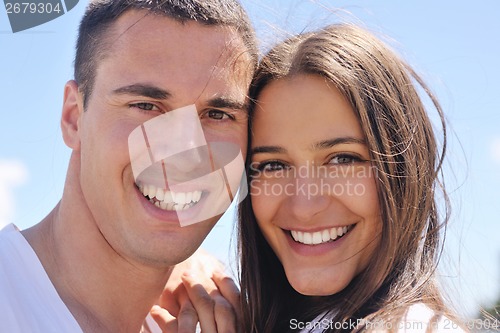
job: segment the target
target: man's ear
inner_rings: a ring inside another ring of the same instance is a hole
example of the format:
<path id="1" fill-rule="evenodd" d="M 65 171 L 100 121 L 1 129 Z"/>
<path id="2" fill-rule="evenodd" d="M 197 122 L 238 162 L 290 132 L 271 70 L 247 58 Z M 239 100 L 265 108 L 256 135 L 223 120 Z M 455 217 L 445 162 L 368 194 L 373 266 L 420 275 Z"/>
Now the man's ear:
<path id="1" fill-rule="evenodd" d="M 64 90 L 64 97 L 61 120 L 61 127 L 64 141 L 68 147 L 74 150 L 80 150 L 80 119 L 83 112 L 83 103 L 78 88 L 78 84 L 73 80 L 66 82 Z"/>

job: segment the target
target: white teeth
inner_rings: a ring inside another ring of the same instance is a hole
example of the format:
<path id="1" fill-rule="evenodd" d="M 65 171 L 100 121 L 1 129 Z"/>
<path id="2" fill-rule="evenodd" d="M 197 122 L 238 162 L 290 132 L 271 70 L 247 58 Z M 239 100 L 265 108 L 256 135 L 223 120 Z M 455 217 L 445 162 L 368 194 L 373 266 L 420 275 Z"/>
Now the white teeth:
<path id="1" fill-rule="evenodd" d="M 312 238 L 313 238 L 312 241 L 313 244 L 318 244 L 322 243 L 322 233 L 320 232 L 314 232 Z"/>
<path id="2" fill-rule="evenodd" d="M 303 242 L 304 244 L 308 244 L 308 245 L 312 244 L 312 234 L 310 233 L 304 233 L 304 237 Z"/>
<path id="3" fill-rule="evenodd" d="M 319 231 L 313 233 L 291 230 L 290 232 L 293 239 L 297 242 L 309 245 L 316 245 L 325 243 L 331 241 L 333 241 L 349 232 L 351 228 L 347 226 L 342 227 L 336 227 Z"/>
<path id="4" fill-rule="evenodd" d="M 174 205 L 173 209 L 177 211 L 180 211 L 185 210 L 191 207 L 193 205 L 189 204 L 174 204 Z"/>
<path id="5" fill-rule="evenodd" d="M 187 203 L 186 200 L 186 193 L 182 192 L 176 193 L 174 191 L 175 195 L 175 202 L 182 206 Z"/>
<path id="6" fill-rule="evenodd" d="M 158 188 L 156 192 L 156 197 L 159 201 L 163 201 L 164 199 L 165 193 L 166 192 L 159 188 Z"/>
<path id="7" fill-rule="evenodd" d="M 174 192 L 169 192 L 171 193 L 172 201 L 176 203 L 178 202 L 177 199 L 177 194 Z"/>
<path id="8" fill-rule="evenodd" d="M 337 233 L 336 228 L 331 228 L 330 231 L 330 237 L 333 241 L 334 240 L 337 238 Z"/>
<path id="9" fill-rule="evenodd" d="M 202 195 L 202 191 L 182 192 L 174 192 L 165 190 L 161 188 L 158 188 L 153 185 L 149 185 L 139 184 L 138 186 L 140 190 L 144 196 L 149 198 L 152 203 L 156 206 L 164 210 L 172 210 L 179 211 L 189 209 L 200 201 Z"/>
<path id="10" fill-rule="evenodd" d="M 172 192 L 170 191 L 165 191 L 164 194 L 165 192 L 164 196 L 163 201 L 167 203 L 174 202 Z"/>
<path id="11" fill-rule="evenodd" d="M 330 239 L 330 234 L 329 230 L 325 229 L 322 233 L 322 241 L 325 242 L 329 241 Z"/>
<path id="12" fill-rule="evenodd" d="M 145 185 L 144 190 L 144 194 L 145 196 L 149 196 L 150 198 L 155 197 L 153 196 L 157 193 L 156 192 L 155 190 L 154 193 L 149 189 L 154 189 L 154 187 L 149 185 Z"/>

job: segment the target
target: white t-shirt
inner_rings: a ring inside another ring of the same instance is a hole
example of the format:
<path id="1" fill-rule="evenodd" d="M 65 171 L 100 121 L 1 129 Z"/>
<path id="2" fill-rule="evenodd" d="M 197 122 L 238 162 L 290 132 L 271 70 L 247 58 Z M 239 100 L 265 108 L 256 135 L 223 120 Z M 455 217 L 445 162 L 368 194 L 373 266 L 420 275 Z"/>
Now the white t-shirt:
<path id="1" fill-rule="evenodd" d="M 74 317 L 59 296 L 33 249 L 15 226 L 11 224 L 3 228 L 0 232 L 0 331 L 12 333 L 62 333 L 83 333 Z"/>
<path id="2" fill-rule="evenodd" d="M 0 230 L 0 332 L 11 333 L 83 333 L 78 323 L 60 297 L 44 269 L 35 252 L 15 225 L 9 224 Z M 145 320 L 151 333 L 162 333 L 161 329 L 149 314 Z"/>
<path id="3" fill-rule="evenodd" d="M 430 325 L 432 328 L 429 332 L 438 333 L 465 333 L 457 324 L 446 317 L 442 316 L 439 319 L 436 323 L 432 322 L 435 312 L 421 302 L 410 307 L 400 323 L 398 323 L 396 328 L 398 333 L 425 333 Z M 301 330 L 297 333 L 320 333 L 327 329 L 334 328 L 336 323 L 333 322 L 327 314 L 321 314 L 311 322 L 306 323 L 290 322 L 296 327 Z M 368 323 L 366 326 L 367 331 L 378 332 L 382 333 L 387 332 L 395 327 L 384 327 L 384 324 L 372 323 Z"/>

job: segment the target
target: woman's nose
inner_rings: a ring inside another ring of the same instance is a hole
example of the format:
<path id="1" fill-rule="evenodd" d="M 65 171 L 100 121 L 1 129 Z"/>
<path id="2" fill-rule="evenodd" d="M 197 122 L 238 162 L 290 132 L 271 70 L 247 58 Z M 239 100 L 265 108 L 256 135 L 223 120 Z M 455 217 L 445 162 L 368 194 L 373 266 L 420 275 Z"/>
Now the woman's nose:
<path id="1" fill-rule="evenodd" d="M 287 194 L 288 208 L 292 215 L 298 220 L 305 222 L 309 221 L 316 215 L 327 209 L 330 201 L 328 192 L 322 187 L 323 183 L 320 179 L 316 179 L 312 177 L 295 177 L 293 186 L 289 187 L 294 191 Z"/>

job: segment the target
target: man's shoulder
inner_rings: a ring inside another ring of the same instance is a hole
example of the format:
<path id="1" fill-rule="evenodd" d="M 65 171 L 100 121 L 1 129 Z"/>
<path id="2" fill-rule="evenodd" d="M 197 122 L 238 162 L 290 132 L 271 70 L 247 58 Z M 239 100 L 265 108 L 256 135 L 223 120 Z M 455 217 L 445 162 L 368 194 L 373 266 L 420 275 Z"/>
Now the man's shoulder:
<path id="1" fill-rule="evenodd" d="M 14 268 L 19 268 L 25 259 L 36 259 L 36 256 L 29 244 L 22 235 L 18 228 L 14 224 L 10 224 L 3 227 L 0 231 L 0 270 L 5 269 L 14 270 Z"/>
<path id="2" fill-rule="evenodd" d="M 6 301 L 9 295 L 11 296 L 18 291 L 17 285 L 26 281 L 34 281 L 38 276 L 38 274 L 33 274 L 37 268 L 42 266 L 28 242 L 24 238 L 18 228 L 14 224 L 10 224 L 0 229 L 0 291 L 0 301 Z"/>
<path id="3" fill-rule="evenodd" d="M 2 227 L 0 227 L 0 237 L 6 237 L 12 234 L 12 233 L 19 232 L 19 229 L 15 225 L 11 223 L 12 224 L 8 224 Z"/>
<path id="4" fill-rule="evenodd" d="M 62 301 L 45 271 L 35 252 L 16 226 L 9 225 L 0 230 L 0 321 L 2 331 L 15 332 L 82 332 L 76 321 Z"/>
<path id="5" fill-rule="evenodd" d="M 0 258 L 3 258 L 0 261 L 0 267 L 7 265 L 11 260 L 9 259 L 13 254 L 17 253 L 22 250 L 24 244 L 22 242 L 23 238 L 18 228 L 13 224 L 9 224 L 0 229 Z"/>

